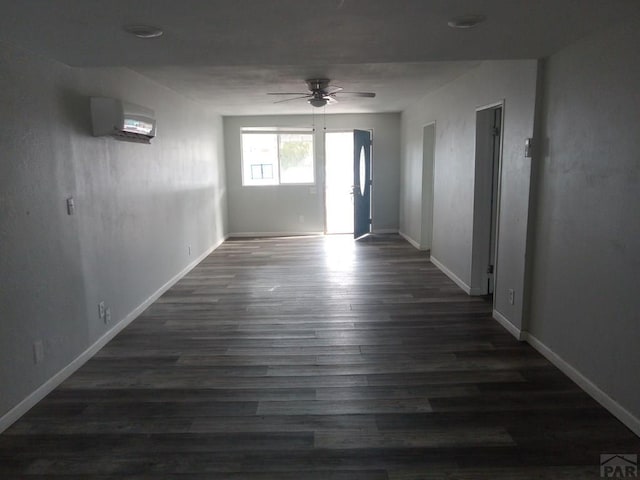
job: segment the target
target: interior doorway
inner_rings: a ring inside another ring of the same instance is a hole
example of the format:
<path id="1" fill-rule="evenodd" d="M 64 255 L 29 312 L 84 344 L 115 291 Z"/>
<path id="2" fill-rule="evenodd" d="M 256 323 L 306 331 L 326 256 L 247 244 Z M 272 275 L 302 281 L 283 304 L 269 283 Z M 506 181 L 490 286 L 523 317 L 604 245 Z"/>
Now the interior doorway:
<path id="1" fill-rule="evenodd" d="M 495 290 L 497 268 L 498 232 L 501 167 L 503 118 L 503 103 L 480 108 L 476 113 L 476 151 L 474 185 L 474 204 L 472 270 L 472 292 L 479 295 L 493 294 Z"/>
<path id="2" fill-rule="evenodd" d="M 422 224 L 420 242 L 420 250 L 430 250 L 432 246 L 433 215 L 434 187 L 435 140 L 435 132 L 436 124 L 434 122 L 423 126 L 423 153 L 422 176 Z"/>
<path id="3" fill-rule="evenodd" d="M 352 187 L 354 174 L 353 169 L 354 136 L 353 131 L 334 131 L 325 133 L 325 202 L 326 222 L 325 233 L 330 234 L 354 234 L 354 207 Z"/>

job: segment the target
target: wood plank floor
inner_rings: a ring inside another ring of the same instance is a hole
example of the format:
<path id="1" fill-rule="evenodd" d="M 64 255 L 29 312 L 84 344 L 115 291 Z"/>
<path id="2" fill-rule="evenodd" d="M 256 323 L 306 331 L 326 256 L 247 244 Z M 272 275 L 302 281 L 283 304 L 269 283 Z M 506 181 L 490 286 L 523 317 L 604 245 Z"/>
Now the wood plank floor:
<path id="1" fill-rule="evenodd" d="M 370 237 L 358 242 L 342 237 L 234 240 L 226 242 L 140 316 L 84 366 L 0 437 L 0 479 L 208 479 L 289 480 L 566 479 L 599 478 L 600 453 L 640 453 L 640 440 L 525 343 L 519 343 L 492 319 L 487 299 L 466 296 L 419 252 L 396 235 Z"/>

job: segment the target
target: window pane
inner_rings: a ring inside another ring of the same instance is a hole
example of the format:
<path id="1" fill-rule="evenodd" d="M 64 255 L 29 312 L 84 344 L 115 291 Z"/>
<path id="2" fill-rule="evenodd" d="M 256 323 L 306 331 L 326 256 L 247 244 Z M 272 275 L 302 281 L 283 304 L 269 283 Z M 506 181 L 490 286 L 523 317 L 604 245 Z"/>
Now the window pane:
<path id="1" fill-rule="evenodd" d="M 286 129 L 290 131 L 280 131 L 274 127 L 268 130 L 252 129 L 248 131 L 243 130 L 241 135 L 242 143 L 242 171 L 243 185 L 310 184 L 314 184 L 313 136 L 312 132 L 299 129 Z"/>
<path id="2" fill-rule="evenodd" d="M 251 164 L 251 180 L 273 179 L 273 169 L 271 164 Z"/>
<path id="3" fill-rule="evenodd" d="M 277 184 L 278 152 L 278 138 L 277 134 L 258 134 L 242 133 L 242 140 L 243 185 L 270 185 Z"/>
<path id="4" fill-rule="evenodd" d="M 304 134 L 279 134 L 280 162 L 280 183 L 314 183 L 313 148 L 313 139 L 312 135 Z"/>

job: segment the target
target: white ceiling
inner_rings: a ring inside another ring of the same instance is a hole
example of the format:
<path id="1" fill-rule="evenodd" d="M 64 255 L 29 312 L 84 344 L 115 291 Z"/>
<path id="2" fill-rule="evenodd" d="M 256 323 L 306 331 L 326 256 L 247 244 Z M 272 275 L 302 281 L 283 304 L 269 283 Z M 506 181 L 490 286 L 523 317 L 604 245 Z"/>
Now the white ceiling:
<path id="1" fill-rule="evenodd" d="M 137 67 L 137 71 L 176 91 L 183 92 L 195 100 L 209 105 L 223 115 L 276 114 L 342 113 L 398 112 L 406 108 L 411 99 L 424 96 L 427 91 L 441 86 L 477 64 L 477 62 L 430 62 L 422 63 L 345 64 L 318 66 L 297 65 L 292 66 L 170 67 Z M 332 79 L 332 84 L 343 87 L 347 91 L 376 91 L 376 98 L 341 98 L 337 104 L 329 105 L 324 109 L 314 109 L 304 99 L 275 104 L 275 101 L 296 97 L 283 96 L 279 97 L 267 96 L 265 92 L 294 92 L 307 93 L 304 78 L 325 77 Z"/>
<path id="2" fill-rule="evenodd" d="M 327 77 L 347 91 L 375 91 L 376 99 L 351 99 L 327 107 L 327 113 L 400 111 L 414 99 L 443 84 L 485 59 L 543 58 L 583 36 L 633 16 L 640 19 L 640 0 L 48 0 L 0 0 L 0 39 L 71 65 L 85 67 L 126 66 L 225 115 L 297 113 L 310 113 L 310 108 L 303 100 L 274 105 L 267 92 L 305 92 L 304 78 Z M 141 40 L 123 32 L 123 25 L 146 24 L 161 26 L 166 33 L 157 39 Z M 453 30 L 446 25 L 449 18 L 464 14 L 483 14 L 488 21 L 471 30 Z"/>

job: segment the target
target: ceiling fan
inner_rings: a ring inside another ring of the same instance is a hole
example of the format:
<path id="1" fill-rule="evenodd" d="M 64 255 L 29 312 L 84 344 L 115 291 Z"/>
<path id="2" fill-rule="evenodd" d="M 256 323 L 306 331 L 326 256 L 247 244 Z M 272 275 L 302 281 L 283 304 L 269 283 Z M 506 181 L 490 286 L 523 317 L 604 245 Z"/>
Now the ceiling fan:
<path id="1" fill-rule="evenodd" d="M 354 97 L 373 98 L 377 95 L 372 92 L 345 92 L 342 87 L 331 85 L 329 79 L 319 78 L 321 79 L 307 79 L 306 82 L 309 93 L 303 93 L 299 92 L 291 93 L 272 92 L 267 95 L 283 95 L 287 96 L 296 95 L 295 97 L 277 101 L 273 103 L 281 103 L 295 100 L 304 99 L 314 107 L 322 107 L 328 104 L 338 103 L 336 96 L 345 97 L 349 96 Z"/>

